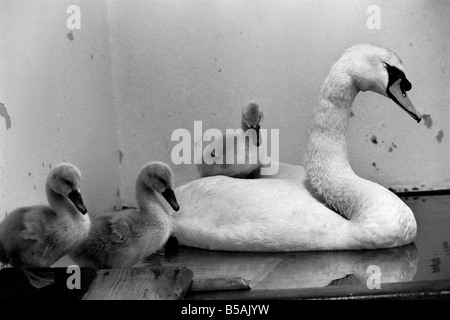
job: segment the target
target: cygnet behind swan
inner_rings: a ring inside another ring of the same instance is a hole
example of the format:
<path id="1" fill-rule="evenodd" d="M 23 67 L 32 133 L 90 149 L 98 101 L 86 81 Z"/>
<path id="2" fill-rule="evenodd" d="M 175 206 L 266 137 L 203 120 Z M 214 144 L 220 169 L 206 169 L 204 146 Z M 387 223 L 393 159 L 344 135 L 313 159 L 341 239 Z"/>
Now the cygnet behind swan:
<path id="1" fill-rule="evenodd" d="M 202 158 L 202 163 L 196 167 L 201 177 L 220 175 L 239 178 L 243 178 L 252 177 L 253 175 L 257 176 L 261 167 L 258 153 L 258 149 L 261 143 L 260 131 L 260 127 L 264 117 L 262 109 L 259 104 L 253 101 L 250 101 L 242 107 L 241 122 L 241 132 L 235 135 L 231 134 L 225 134 L 219 139 L 205 148 Z M 227 153 L 234 152 L 234 160 L 232 164 L 227 161 Z M 229 144 L 233 141 L 233 145 Z"/>

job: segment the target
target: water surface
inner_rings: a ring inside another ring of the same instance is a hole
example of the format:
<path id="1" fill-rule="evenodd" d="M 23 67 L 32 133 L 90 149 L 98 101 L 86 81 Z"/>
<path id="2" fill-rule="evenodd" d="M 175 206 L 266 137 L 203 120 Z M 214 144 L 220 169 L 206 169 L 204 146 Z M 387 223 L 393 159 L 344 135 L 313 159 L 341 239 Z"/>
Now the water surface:
<path id="1" fill-rule="evenodd" d="M 450 196 L 427 196 L 423 197 L 412 197 L 403 199 L 414 212 L 418 225 L 418 233 L 414 243 L 406 246 L 388 249 L 353 251 L 331 251 L 276 253 L 247 253 L 211 251 L 185 247 L 169 245 L 166 250 L 156 253 L 140 263 L 135 267 L 154 266 L 184 266 L 194 271 L 194 278 L 241 277 L 250 280 L 250 285 L 253 290 L 262 289 L 284 289 L 350 285 L 359 286 L 365 286 L 371 273 L 369 267 L 378 266 L 381 273 L 381 283 L 450 279 Z M 55 266 L 63 266 L 71 264 L 71 260 L 66 257 L 59 261 Z"/>

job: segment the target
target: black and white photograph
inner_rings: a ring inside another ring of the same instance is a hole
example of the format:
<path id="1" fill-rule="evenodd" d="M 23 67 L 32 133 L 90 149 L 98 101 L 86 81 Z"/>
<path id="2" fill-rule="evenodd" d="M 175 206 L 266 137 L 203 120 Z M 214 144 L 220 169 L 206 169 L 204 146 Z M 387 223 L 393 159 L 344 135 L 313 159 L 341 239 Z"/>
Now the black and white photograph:
<path id="1" fill-rule="evenodd" d="M 152 300 L 152 306 L 163 306 L 178 318 L 276 317 L 286 299 L 294 309 L 309 301 L 450 300 L 450 5 L 445 0 L 0 0 L 0 300 L 42 301 L 67 300 Z"/>

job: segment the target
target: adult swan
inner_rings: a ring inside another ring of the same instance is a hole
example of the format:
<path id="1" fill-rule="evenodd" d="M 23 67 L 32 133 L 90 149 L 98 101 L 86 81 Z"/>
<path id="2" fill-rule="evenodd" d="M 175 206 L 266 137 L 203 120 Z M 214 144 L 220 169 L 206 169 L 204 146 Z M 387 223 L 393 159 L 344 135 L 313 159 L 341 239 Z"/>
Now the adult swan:
<path id="1" fill-rule="evenodd" d="M 181 209 L 179 215 L 174 218 L 174 233 L 180 244 L 214 250 L 249 251 L 283 251 L 369 249 L 394 247 L 411 243 L 415 238 L 417 227 L 413 213 L 399 198 L 382 186 L 357 176 L 351 168 L 347 158 L 345 133 L 353 101 L 358 92 L 369 90 L 390 98 L 418 122 L 422 119 L 405 93 L 411 89 L 411 83 L 406 79 L 400 58 L 390 50 L 370 45 L 358 45 L 348 49 L 332 68 L 323 85 L 319 102 L 314 111 L 313 123 L 305 160 L 305 168 L 298 166 L 290 166 L 290 178 L 245 180 L 221 176 L 208 177 L 193 181 L 176 189 Z M 298 181 L 293 180 L 292 176 L 298 177 Z"/>

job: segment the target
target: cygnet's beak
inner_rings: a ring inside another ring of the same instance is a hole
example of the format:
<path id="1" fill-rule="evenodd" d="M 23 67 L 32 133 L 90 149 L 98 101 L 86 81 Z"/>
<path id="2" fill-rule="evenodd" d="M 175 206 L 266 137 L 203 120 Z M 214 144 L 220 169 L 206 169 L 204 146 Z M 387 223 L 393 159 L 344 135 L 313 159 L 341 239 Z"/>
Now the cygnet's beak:
<path id="1" fill-rule="evenodd" d="M 257 142 L 256 141 L 256 146 L 259 147 L 260 145 L 260 125 L 258 124 L 255 126 L 249 126 L 251 130 L 252 129 L 255 130 L 256 134 Z"/>
<path id="2" fill-rule="evenodd" d="M 422 117 L 420 113 L 416 110 L 414 106 L 408 97 L 406 91 L 408 91 L 411 87 L 410 83 L 402 84 L 403 79 L 399 79 L 389 87 L 387 89 L 387 93 L 390 98 L 404 110 L 414 119 L 419 123 Z"/>
<path id="3" fill-rule="evenodd" d="M 173 209 L 175 211 L 179 211 L 179 205 L 178 203 L 174 192 L 173 189 L 169 188 L 162 192 L 162 195 L 169 204 Z"/>
<path id="4" fill-rule="evenodd" d="M 257 139 L 257 144 L 256 144 L 258 148 L 260 145 L 260 127 L 259 123 L 256 127 Z"/>
<path id="5" fill-rule="evenodd" d="M 83 200 L 80 192 L 78 191 L 80 190 L 73 190 L 72 192 L 68 194 L 68 197 L 72 202 L 80 213 L 84 214 L 83 215 L 87 213 L 87 210 L 83 202 Z"/>

